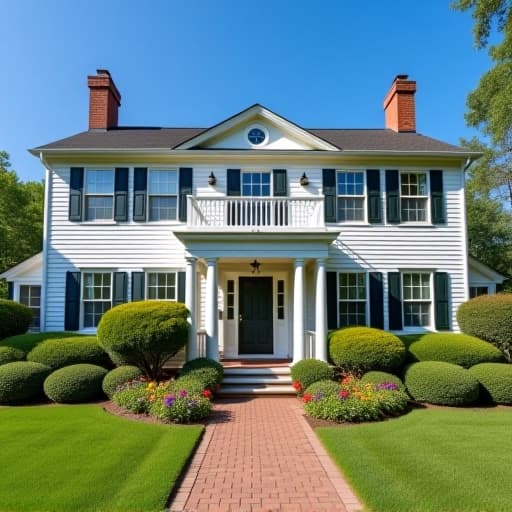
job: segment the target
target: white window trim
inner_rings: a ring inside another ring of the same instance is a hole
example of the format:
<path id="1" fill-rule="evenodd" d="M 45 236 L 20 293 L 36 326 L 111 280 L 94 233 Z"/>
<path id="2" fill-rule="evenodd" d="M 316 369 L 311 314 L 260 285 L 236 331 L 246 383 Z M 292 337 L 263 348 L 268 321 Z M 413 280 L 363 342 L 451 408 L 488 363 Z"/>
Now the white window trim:
<path id="1" fill-rule="evenodd" d="M 336 173 L 335 183 L 336 191 L 336 222 L 342 224 L 358 224 L 356 225 L 368 224 L 368 212 L 367 203 L 368 199 L 367 182 L 366 170 L 360 169 L 336 169 L 335 173 Z M 363 198 L 363 220 L 346 220 L 344 221 L 338 220 L 338 198 Z M 363 195 L 342 195 L 338 194 L 338 174 L 342 173 L 361 173 L 363 176 Z"/>
<path id="2" fill-rule="evenodd" d="M 245 168 L 240 171 L 241 176 L 240 177 L 240 198 L 252 198 L 261 199 L 272 198 L 274 197 L 273 182 L 273 175 L 272 170 L 268 169 L 255 168 L 253 169 L 249 168 Z M 243 195 L 243 174 L 270 174 L 270 192 L 269 196 L 261 196 Z"/>
<path id="3" fill-rule="evenodd" d="M 407 332 L 430 331 L 435 330 L 435 306 L 434 283 L 434 270 L 416 269 L 407 269 L 405 270 L 401 270 L 400 275 L 401 292 L 402 312 L 402 329 Z M 405 300 L 404 295 L 404 274 L 429 274 L 429 286 L 430 298 L 428 301 L 424 299 L 415 299 Z M 405 326 L 405 302 L 410 303 L 424 303 L 428 302 L 430 304 L 429 317 L 429 324 L 427 325 Z"/>
<path id="4" fill-rule="evenodd" d="M 181 270 L 169 269 L 152 269 L 148 270 L 145 270 L 145 289 L 144 294 L 145 300 L 156 300 L 172 302 L 178 302 L 178 288 L 179 284 L 178 279 L 178 274 Z M 159 274 L 157 273 L 171 274 L 175 274 L 175 299 L 150 299 L 148 291 L 149 287 L 149 274 Z"/>
<path id="5" fill-rule="evenodd" d="M 362 302 L 361 300 L 349 299 L 340 299 L 340 291 L 339 274 L 363 274 L 365 277 L 366 299 L 365 300 L 365 326 L 370 326 L 370 302 L 369 273 L 365 268 L 360 270 L 336 270 L 336 277 L 337 309 L 336 313 L 337 325 L 340 329 L 340 324 L 339 303 L 343 301 L 344 302 Z"/>
<path id="6" fill-rule="evenodd" d="M 400 209 L 400 224 L 410 226 L 421 225 L 419 226 L 431 225 L 431 211 L 430 204 L 431 200 L 430 187 L 430 173 L 426 170 L 414 170 L 404 169 L 399 171 L 399 187 Z M 425 184 L 426 190 L 426 195 L 408 196 L 402 196 L 402 174 L 422 174 L 426 176 L 426 180 Z M 408 221 L 402 219 L 402 198 L 411 199 L 425 199 L 425 221 Z"/>
<path id="7" fill-rule="evenodd" d="M 114 220 L 115 200 L 115 169 L 108 167 L 87 167 L 84 171 L 84 182 L 83 180 L 84 189 L 82 203 L 83 219 L 82 223 L 91 224 L 117 224 Z M 101 219 L 87 220 L 87 197 L 112 197 L 112 217 L 108 219 Z M 112 193 L 88 193 L 87 188 L 87 174 L 92 171 L 111 171 L 113 175 L 113 180 Z"/>
<path id="8" fill-rule="evenodd" d="M 246 129 L 244 133 L 245 141 L 252 147 L 250 148 L 258 149 L 262 148 L 268 145 L 269 141 L 269 133 L 268 129 L 264 126 L 260 124 L 250 124 Z M 254 144 L 249 140 L 248 135 L 251 130 L 256 128 L 262 130 L 265 135 L 265 139 L 259 144 Z"/>
<path id="9" fill-rule="evenodd" d="M 110 269 L 80 269 L 80 315 L 79 321 L 80 331 L 89 332 L 96 332 L 97 327 L 84 327 L 85 313 L 84 302 L 108 302 L 105 300 L 96 299 L 86 300 L 84 298 L 84 282 L 85 284 L 84 274 L 90 273 L 91 274 L 95 274 L 100 273 L 105 274 L 109 273 L 111 277 L 110 278 L 110 302 L 112 308 L 113 296 L 113 287 L 114 271 Z"/>
<path id="10" fill-rule="evenodd" d="M 146 222 L 153 224 L 180 224 L 179 218 L 180 214 L 179 193 L 179 167 L 169 167 L 167 168 L 160 167 L 156 168 L 148 168 L 147 179 L 147 206 Z M 171 171 L 176 172 L 177 180 L 177 186 L 176 195 L 170 194 L 154 194 L 150 193 L 150 178 L 151 172 L 158 172 L 160 171 Z M 176 219 L 150 220 L 150 199 L 153 197 L 176 197 Z"/>

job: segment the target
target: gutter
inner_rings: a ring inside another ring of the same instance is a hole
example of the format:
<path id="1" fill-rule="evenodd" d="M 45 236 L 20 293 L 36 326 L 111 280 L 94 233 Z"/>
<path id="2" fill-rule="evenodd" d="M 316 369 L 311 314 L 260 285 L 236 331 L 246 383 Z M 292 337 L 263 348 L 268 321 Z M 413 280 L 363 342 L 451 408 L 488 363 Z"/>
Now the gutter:
<path id="1" fill-rule="evenodd" d="M 50 208 L 49 207 L 51 184 L 51 170 L 49 165 L 45 159 L 43 152 L 39 152 L 39 158 L 45 169 L 45 181 L 44 204 L 43 235 L 42 266 L 42 280 L 40 318 L 40 328 L 41 332 L 46 332 L 46 315 L 47 293 L 47 283 L 48 243 L 48 237 Z"/>

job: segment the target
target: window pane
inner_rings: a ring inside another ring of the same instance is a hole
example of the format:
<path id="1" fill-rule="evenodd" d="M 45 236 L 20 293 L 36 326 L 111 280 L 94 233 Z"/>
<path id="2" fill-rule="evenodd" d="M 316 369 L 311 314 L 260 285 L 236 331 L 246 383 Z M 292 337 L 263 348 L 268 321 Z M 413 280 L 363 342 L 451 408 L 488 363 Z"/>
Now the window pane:
<path id="1" fill-rule="evenodd" d="M 339 302 L 339 323 L 340 327 L 344 327 L 354 325 L 366 325 L 366 306 L 365 302 Z"/>
<path id="2" fill-rule="evenodd" d="M 173 170 L 163 171 L 150 170 L 149 173 L 149 194 L 160 195 L 177 195 L 178 184 L 177 171 Z"/>
<path id="3" fill-rule="evenodd" d="M 402 198 L 401 201 L 401 219 L 405 222 L 409 221 L 416 222 L 422 222 L 426 221 L 426 213 L 427 199 L 423 199 L 417 198 L 412 199 Z"/>
<path id="4" fill-rule="evenodd" d="M 86 194 L 113 194 L 114 190 L 114 172 L 111 170 L 86 170 Z"/>
<path id="5" fill-rule="evenodd" d="M 91 220 L 112 219 L 113 215 L 113 197 L 107 196 L 86 196 L 86 209 L 85 216 L 86 220 Z"/>
<path id="6" fill-rule="evenodd" d="M 364 174 L 361 172 L 338 172 L 337 175 L 337 195 L 364 195 Z"/>
<path id="7" fill-rule="evenodd" d="M 20 302 L 25 305 L 29 305 L 29 296 L 30 298 L 29 290 L 29 286 L 23 285 L 21 286 L 20 287 Z"/>
<path id="8" fill-rule="evenodd" d="M 337 217 L 338 221 L 364 221 L 364 198 L 350 198 L 338 197 L 337 206 Z"/>
<path id="9" fill-rule="evenodd" d="M 167 273 L 163 272 L 157 273 L 147 273 L 147 295 L 148 300 L 176 300 L 177 297 L 176 292 L 176 273 L 174 272 Z"/>
<path id="10" fill-rule="evenodd" d="M 264 173 L 254 172 L 252 173 L 242 173 L 242 195 L 247 196 L 256 196 L 254 197 L 266 196 L 266 197 L 270 196 L 270 173 Z"/>
<path id="11" fill-rule="evenodd" d="M 149 205 L 150 213 L 149 217 L 151 221 L 166 220 L 176 220 L 177 216 L 177 197 L 168 196 L 170 197 L 150 197 L 150 201 Z"/>
<path id="12" fill-rule="evenodd" d="M 430 303 L 404 303 L 404 325 L 407 327 L 424 327 L 430 325 Z"/>
<path id="13" fill-rule="evenodd" d="M 111 302 L 84 302 L 84 327 L 97 327 L 102 315 L 111 308 Z"/>

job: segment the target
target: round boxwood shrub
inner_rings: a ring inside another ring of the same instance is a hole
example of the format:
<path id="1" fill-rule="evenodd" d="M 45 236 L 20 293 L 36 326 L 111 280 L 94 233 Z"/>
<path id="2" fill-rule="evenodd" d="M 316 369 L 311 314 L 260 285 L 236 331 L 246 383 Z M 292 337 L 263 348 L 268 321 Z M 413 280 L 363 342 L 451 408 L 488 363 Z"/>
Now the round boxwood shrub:
<path id="1" fill-rule="evenodd" d="M 22 361 L 25 357 L 25 353 L 21 350 L 12 347 L 0 346 L 0 365 L 16 361 Z"/>
<path id="2" fill-rule="evenodd" d="M 512 404 L 512 365 L 508 364 L 492 363 L 481 363 L 470 368 L 469 372 L 477 379 L 481 386 L 480 390 L 482 398 L 495 403 L 506 404 Z"/>
<path id="3" fill-rule="evenodd" d="M 195 375 L 191 373 L 180 377 L 176 380 L 171 382 L 169 385 L 170 390 L 177 392 L 181 390 L 190 393 L 199 394 L 203 392 L 208 387 L 205 382 L 204 378 L 199 375 Z"/>
<path id="4" fill-rule="evenodd" d="M 320 360 L 307 358 L 297 362 L 291 368 L 291 376 L 294 382 L 300 384 L 300 389 L 297 385 L 296 389 L 299 391 L 307 389 L 312 383 L 322 380 L 332 380 L 334 377 L 334 370 L 325 362 Z"/>
<path id="5" fill-rule="evenodd" d="M 0 339 L 26 333 L 32 319 L 32 311 L 26 306 L 11 300 L 0 299 Z"/>
<path id="6" fill-rule="evenodd" d="M 184 375 L 193 370 L 205 368 L 214 368 L 217 373 L 217 383 L 220 383 L 222 381 L 224 370 L 223 366 L 218 362 L 209 358 L 201 357 L 186 362 L 183 366 L 180 372 L 180 375 Z"/>
<path id="7" fill-rule="evenodd" d="M 52 369 L 56 369 L 71 365 L 83 363 L 104 366 L 110 366 L 110 362 L 107 354 L 99 345 L 96 337 L 91 336 L 89 337 L 75 337 L 59 339 L 52 339 L 44 341 L 31 350 L 27 356 L 27 360 L 44 364 Z"/>
<path id="8" fill-rule="evenodd" d="M 321 380 L 313 383 L 305 389 L 305 395 L 309 394 L 309 395 L 313 396 L 316 394 L 328 395 L 329 394 L 335 394 L 339 392 L 341 388 L 339 383 L 332 380 Z"/>
<path id="9" fill-rule="evenodd" d="M 108 398 L 112 399 L 115 392 L 122 386 L 128 382 L 141 376 L 142 372 L 140 369 L 134 366 L 121 366 L 114 369 L 107 373 L 104 378 L 102 384 L 102 389 Z"/>
<path id="10" fill-rule="evenodd" d="M 489 343 L 469 335 L 452 333 L 430 333 L 421 336 L 418 340 L 410 344 L 408 348 L 411 358 L 415 361 L 443 361 L 462 366 L 468 368 L 477 364 L 485 362 L 503 362 L 503 353 L 494 346 Z"/>
<path id="11" fill-rule="evenodd" d="M 403 363 L 406 355 L 406 350 L 402 341 L 394 334 L 378 329 L 366 327 L 349 327 L 332 332 L 329 337 L 329 347 L 330 357 L 336 365 L 346 373 L 362 374 L 371 370 L 378 370 L 388 372 L 398 370 Z"/>
<path id="12" fill-rule="evenodd" d="M 86 402 L 102 396 L 102 382 L 108 371 L 104 368 L 99 366 L 88 364 L 77 364 L 60 368 L 49 375 L 44 382 L 44 391 L 47 397 L 55 402 L 64 403 L 75 403 Z"/>
<path id="13" fill-rule="evenodd" d="M 177 302 L 159 301 L 150 300 L 128 303 L 117 306 L 107 311 L 101 318 L 97 332 L 100 345 L 110 354 L 121 359 L 127 363 L 138 367 L 152 379 L 158 380 L 164 365 L 170 359 L 186 344 L 188 336 L 188 325 L 187 321 L 188 311 L 185 305 Z"/>
<path id="14" fill-rule="evenodd" d="M 203 368 L 198 368 L 193 370 L 189 370 L 188 372 L 180 374 L 180 378 L 188 377 L 192 376 L 197 378 L 204 383 L 204 389 L 210 389 L 212 390 L 216 388 L 219 383 L 220 385 L 219 377 L 219 373 L 216 368 L 210 367 L 205 367 Z"/>
<path id="15" fill-rule="evenodd" d="M 21 361 L 4 364 L 0 368 L 0 403 L 16 403 L 30 401 L 38 399 L 44 396 L 43 391 L 43 382 L 52 370 L 48 367 L 38 363 Z"/>
<path id="16" fill-rule="evenodd" d="M 472 299 L 462 304 L 457 311 L 457 320 L 463 332 L 491 343 L 501 350 L 508 360 L 512 361 L 512 294 L 483 295 Z"/>
<path id="17" fill-rule="evenodd" d="M 366 373 L 362 376 L 361 381 L 363 383 L 379 384 L 390 383 L 396 384 L 400 389 L 404 390 L 405 388 L 404 384 L 400 378 L 393 374 L 385 372 L 377 371 L 371 371 Z"/>
<path id="18" fill-rule="evenodd" d="M 417 401 L 443 405 L 458 406 L 469 404 L 477 400 L 479 396 L 479 384 L 476 378 L 467 370 L 460 366 L 449 363 L 436 361 L 428 361 L 415 363 L 409 366 L 406 371 L 404 381 L 409 394 Z"/>
<path id="19" fill-rule="evenodd" d="M 7 338 L 0 341 L 0 346 L 8 346 L 22 350 L 26 355 L 36 346 L 44 341 L 57 338 L 58 339 L 81 336 L 87 336 L 85 335 L 78 335 L 77 333 L 65 332 L 40 332 L 36 333 L 28 333 Z"/>

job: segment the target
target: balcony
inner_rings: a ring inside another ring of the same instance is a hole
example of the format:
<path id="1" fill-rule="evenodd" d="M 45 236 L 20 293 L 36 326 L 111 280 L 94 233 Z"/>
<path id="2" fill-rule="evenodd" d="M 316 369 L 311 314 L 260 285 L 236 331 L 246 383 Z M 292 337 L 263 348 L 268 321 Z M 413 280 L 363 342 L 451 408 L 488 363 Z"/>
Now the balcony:
<path id="1" fill-rule="evenodd" d="M 217 228 L 239 230 L 254 228 L 317 228 L 325 228 L 323 205 L 323 197 L 298 198 L 280 197 L 202 197 L 188 196 L 188 217 L 187 226 L 194 228 Z"/>

